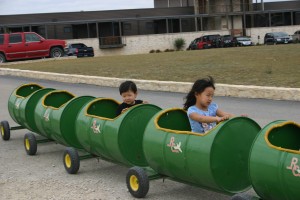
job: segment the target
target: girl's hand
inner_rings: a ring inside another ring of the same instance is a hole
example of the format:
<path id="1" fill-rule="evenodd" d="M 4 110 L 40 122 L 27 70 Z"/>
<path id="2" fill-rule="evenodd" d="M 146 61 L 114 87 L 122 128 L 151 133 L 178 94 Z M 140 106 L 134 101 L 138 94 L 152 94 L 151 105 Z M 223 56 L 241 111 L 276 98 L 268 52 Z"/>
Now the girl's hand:
<path id="1" fill-rule="evenodd" d="M 217 115 L 216 119 L 217 117 L 217 123 L 227 120 L 230 118 L 229 115 L 226 115 L 222 117 L 218 117 Z"/>

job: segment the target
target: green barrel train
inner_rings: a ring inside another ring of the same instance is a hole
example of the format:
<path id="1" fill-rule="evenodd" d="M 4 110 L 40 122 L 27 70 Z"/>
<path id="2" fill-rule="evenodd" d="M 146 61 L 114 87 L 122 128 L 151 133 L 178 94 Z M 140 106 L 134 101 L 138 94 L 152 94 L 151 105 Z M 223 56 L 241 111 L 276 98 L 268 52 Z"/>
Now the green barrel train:
<path id="1" fill-rule="evenodd" d="M 80 160 L 94 157 L 131 167 L 126 176 L 126 183 L 129 191 L 135 198 L 144 198 L 148 192 L 150 179 L 166 178 L 223 193 L 234 195 L 231 200 L 247 200 L 252 199 L 275 200 L 289 200 L 300 199 L 300 125 L 291 121 L 280 120 L 272 122 L 261 129 L 259 125 L 251 119 L 246 117 L 236 117 L 223 122 L 207 133 L 199 134 L 191 132 L 186 112 L 179 108 L 163 109 L 153 104 L 142 104 L 134 106 L 117 117 L 116 112 L 119 102 L 109 98 L 98 98 L 90 96 L 81 96 L 77 97 L 66 91 L 43 87 L 37 84 L 29 83 L 16 88 L 9 97 L 8 108 L 10 115 L 19 126 L 11 127 L 7 121 L 1 121 L 1 135 L 3 140 L 10 140 L 11 130 L 28 129 L 33 133 L 25 133 L 24 140 L 25 149 L 28 155 L 35 155 L 37 151 L 37 144 L 52 141 L 67 146 L 63 156 L 63 160 L 66 171 L 71 174 L 77 173 L 80 167 Z M 252 196 L 244 192 L 252 187 L 259 196 Z M 36 138 L 33 132 L 43 137 L 43 139 Z"/>

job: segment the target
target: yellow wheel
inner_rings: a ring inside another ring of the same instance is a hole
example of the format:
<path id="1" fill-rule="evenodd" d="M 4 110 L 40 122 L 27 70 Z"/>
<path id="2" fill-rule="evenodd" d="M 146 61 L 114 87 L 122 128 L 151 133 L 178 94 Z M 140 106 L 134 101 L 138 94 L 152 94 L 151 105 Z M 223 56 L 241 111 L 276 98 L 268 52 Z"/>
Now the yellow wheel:
<path id="1" fill-rule="evenodd" d="M 10 138 L 10 127 L 8 122 L 6 121 L 1 121 L 0 125 L 1 129 L 0 127 L 1 132 L 1 136 L 3 140 L 9 140 Z"/>
<path id="2" fill-rule="evenodd" d="M 66 154 L 65 157 L 65 163 L 67 168 L 70 168 L 71 166 L 71 159 L 69 154 Z"/>
<path id="3" fill-rule="evenodd" d="M 133 191 L 137 191 L 139 188 L 138 178 L 134 175 L 131 175 L 130 178 L 130 187 L 131 187 Z"/>
<path id="4" fill-rule="evenodd" d="M 1 136 L 4 137 L 4 128 L 5 127 L 1 126 Z"/>
<path id="5" fill-rule="evenodd" d="M 26 150 L 29 150 L 30 148 L 30 143 L 28 138 L 26 138 L 25 141 L 25 146 Z"/>
<path id="6" fill-rule="evenodd" d="M 35 155 L 37 151 L 37 142 L 34 134 L 32 133 L 26 133 L 24 137 L 24 144 L 25 150 L 28 155 Z"/>
<path id="7" fill-rule="evenodd" d="M 76 174 L 78 172 L 80 165 L 80 159 L 77 151 L 73 148 L 70 147 L 65 150 L 63 157 L 64 166 L 66 170 L 69 174 Z"/>
<path id="8" fill-rule="evenodd" d="M 149 181 L 148 177 L 146 173 L 142 168 L 138 167 L 132 167 L 128 172 L 126 178 L 126 182 L 128 190 L 131 194 L 133 196 L 137 198 L 141 198 L 145 197 L 149 190 Z"/>

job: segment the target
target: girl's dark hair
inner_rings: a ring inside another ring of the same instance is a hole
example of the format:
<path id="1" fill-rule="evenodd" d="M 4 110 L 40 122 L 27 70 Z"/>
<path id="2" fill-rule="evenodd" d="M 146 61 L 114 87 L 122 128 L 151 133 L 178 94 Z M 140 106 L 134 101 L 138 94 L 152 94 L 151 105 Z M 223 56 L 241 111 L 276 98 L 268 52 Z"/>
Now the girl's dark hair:
<path id="1" fill-rule="evenodd" d="M 119 89 L 120 95 L 125 92 L 131 91 L 135 93 L 137 92 L 137 87 L 135 83 L 131 81 L 126 81 L 122 83 L 121 84 L 119 87 Z"/>
<path id="2" fill-rule="evenodd" d="M 185 96 L 186 101 L 183 108 L 185 110 L 187 110 L 190 106 L 195 105 L 196 101 L 196 97 L 195 96 L 196 94 L 201 93 L 208 87 L 213 87 L 211 88 L 215 89 L 214 82 L 213 78 L 210 76 L 207 77 L 209 78 L 198 79 L 193 85 L 191 91 L 187 94 L 186 98 Z"/>

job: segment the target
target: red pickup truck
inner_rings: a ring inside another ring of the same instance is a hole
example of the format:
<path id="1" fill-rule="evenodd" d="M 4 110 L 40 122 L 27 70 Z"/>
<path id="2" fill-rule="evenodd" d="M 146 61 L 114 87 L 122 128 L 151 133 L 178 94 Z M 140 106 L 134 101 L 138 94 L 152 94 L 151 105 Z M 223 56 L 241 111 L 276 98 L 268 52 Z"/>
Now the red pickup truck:
<path id="1" fill-rule="evenodd" d="M 12 60 L 25 59 L 44 57 L 53 57 L 51 58 L 62 57 L 64 54 L 64 50 L 66 46 L 66 42 L 63 40 L 59 40 L 45 39 L 41 36 L 33 32 L 17 32 L 19 33 L 0 34 L 0 63 Z"/>

